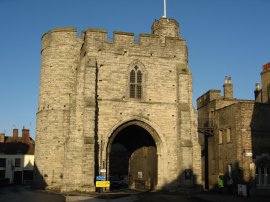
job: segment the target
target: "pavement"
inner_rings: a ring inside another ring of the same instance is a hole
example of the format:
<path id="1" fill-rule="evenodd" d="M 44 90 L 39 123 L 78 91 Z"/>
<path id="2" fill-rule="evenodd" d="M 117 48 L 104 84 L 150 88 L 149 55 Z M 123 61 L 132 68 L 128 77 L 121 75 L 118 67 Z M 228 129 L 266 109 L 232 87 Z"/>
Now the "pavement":
<path id="1" fill-rule="evenodd" d="M 269 196 L 256 196 L 242 197 L 234 195 L 224 194 L 219 194 L 211 192 L 204 192 L 192 194 L 166 193 L 168 192 L 145 192 L 125 191 L 119 192 L 97 193 L 88 194 L 80 195 L 82 194 L 75 195 L 77 194 L 72 194 L 66 195 L 66 202 L 124 202 L 149 202 L 151 201 L 156 202 L 161 201 L 172 202 L 176 201 L 185 202 L 269 202 L 270 200 Z"/>
<path id="2" fill-rule="evenodd" d="M 137 196 L 140 192 L 128 190 L 124 190 L 122 191 L 109 192 L 99 193 L 96 192 L 92 193 L 78 193 L 74 192 L 72 193 L 68 193 L 65 195 L 66 199 L 66 202 L 75 202 L 79 201 L 88 202 L 105 202 L 109 201 L 122 202 L 132 202 L 137 200 L 138 198 L 138 196 Z"/>
<path id="3" fill-rule="evenodd" d="M 220 195 L 215 192 L 198 192 L 194 193 L 182 192 L 182 194 L 178 192 L 166 192 L 162 191 L 152 192 L 146 192 L 130 190 L 120 190 L 111 192 L 97 193 L 81 193 L 77 192 L 67 193 L 57 193 L 41 190 L 34 190 L 29 187 L 31 186 L 9 186 L 5 187 L 0 187 L 0 201 L 9 202 L 15 202 L 19 201 L 30 202 L 65 202 L 63 201 L 72 202 L 165 202 L 230 202 L 270 202 L 270 192 L 265 195 L 252 195 L 248 197 L 241 197 L 239 196 L 226 194 L 224 193 Z"/>
<path id="4" fill-rule="evenodd" d="M 191 194 L 191 198 L 198 199 L 201 201 L 206 202 L 268 202 L 270 201 L 270 197 L 268 196 L 259 196 L 261 195 L 254 196 L 242 197 L 235 195 L 223 194 L 209 193 L 205 192 L 207 193 L 203 193 L 192 195 Z"/>

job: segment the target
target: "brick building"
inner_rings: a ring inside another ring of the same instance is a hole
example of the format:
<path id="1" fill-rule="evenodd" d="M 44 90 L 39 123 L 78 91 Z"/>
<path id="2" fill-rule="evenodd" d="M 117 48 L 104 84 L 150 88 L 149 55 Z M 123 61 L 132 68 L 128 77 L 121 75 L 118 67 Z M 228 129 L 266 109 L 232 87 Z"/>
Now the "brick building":
<path id="1" fill-rule="evenodd" d="M 49 189 L 56 189 L 62 191 L 95 191 L 95 177 L 105 173 L 107 178 L 112 175 L 120 175 L 128 178 L 130 188 L 142 187 L 146 189 L 177 189 L 181 187 L 189 187 L 200 183 L 201 175 L 200 147 L 197 138 L 197 122 L 194 109 L 192 105 L 192 76 L 188 64 L 188 53 L 185 39 L 179 36 L 179 25 L 176 20 L 163 17 L 153 23 L 151 34 L 140 34 L 138 42 L 134 40 L 134 34 L 125 32 L 114 32 L 113 40 L 108 39 L 106 30 L 92 28 L 88 29 L 78 38 L 76 28 L 58 28 L 45 33 L 42 38 L 42 53 L 39 103 L 37 115 L 36 146 L 35 160 L 37 168 L 35 178 L 36 184 L 44 186 Z"/>
<path id="2" fill-rule="evenodd" d="M 22 129 L 22 135 L 23 136 L 19 137 L 18 129 L 13 129 L 13 136 L 7 136 L 3 133 L 0 134 L 0 184 L 9 184 L 13 183 L 17 184 L 28 183 L 33 180 L 34 160 L 34 156 L 35 144 L 33 139 L 29 135 L 29 129 Z"/>
<path id="3" fill-rule="evenodd" d="M 223 87 L 225 96 L 221 96 L 221 90 L 210 90 L 197 99 L 198 121 L 198 126 L 200 134 L 200 143 L 202 146 L 202 176 L 206 189 L 211 188 L 215 186 L 218 175 L 224 175 L 225 177 L 229 175 L 233 177 L 235 183 L 247 183 L 253 191 L 261 189 L 270 188 L 270 110 L 270 98 L 269 94 L 270 78 L 270 71 L 269 64 L 265 64 L 261 75 L 262 89 L 257 82 L 255 92 L 255 100 L 242 100 L 234 98 L 233 93 L 233 85 L 230 77 L 225 77 L 225 81 Z"/>

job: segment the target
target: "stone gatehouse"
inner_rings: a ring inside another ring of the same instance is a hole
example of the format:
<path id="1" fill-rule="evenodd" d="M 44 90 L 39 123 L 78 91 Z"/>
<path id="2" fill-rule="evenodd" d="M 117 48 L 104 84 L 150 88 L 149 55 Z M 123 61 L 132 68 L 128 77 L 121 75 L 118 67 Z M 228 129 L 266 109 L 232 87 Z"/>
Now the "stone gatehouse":
<path id="1" fill-rule="evenodd" d="M 107 30 L 90 28 L 85 31 L 78 37 L 76 28 L 58 28 L 45 33 L 42 37 L 39 105 L 37 115 L 36 144 L 36 163 L 35 184 L 44 186 L 49 189 L 56 189 L 62 191 L 94 191 L 96 176 L 106 173 L 107 180 L 112 175 L 125 176 L 128 181 L 128 187 L 133 188 L 143 184 L 144 189 L 176 189 L 180 187 L 189 187 L 201 182 L 200 148 L 197 138 L 197 126 L 195 110 L 192 105 L 192 76 L 188 64 L 188 53 L 185 39 L 179 36 L 179 23 L 173 19 L 162 18 L 153 22 L 151 34 L 140 34 L 138 42 L 134 40 L 134 34 L 125 32 L 114 32 L 113 40 L 107 39 Z"/>

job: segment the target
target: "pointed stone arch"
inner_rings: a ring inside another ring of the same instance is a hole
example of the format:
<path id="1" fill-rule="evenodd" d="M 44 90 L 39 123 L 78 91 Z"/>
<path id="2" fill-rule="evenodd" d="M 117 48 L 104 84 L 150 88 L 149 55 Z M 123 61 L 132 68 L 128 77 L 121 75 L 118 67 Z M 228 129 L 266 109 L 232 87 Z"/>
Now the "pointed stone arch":
<path id="1" fill-rule="evenodd" d="M 113 128 L 108 136 L 107 149 L 107 151 L 111 149 L 110 148 L 111 144 L 118 133 L 123 129 L 127 127 L 132 125 L 136 125 L 141 127 L 145 129 L 151 135 L 155 142 L 157 147 L 157 153 L 160 154 L 163 152 L 164 152 L 164 144 L 163 137 L 157 128 L 158 127 L 153 127 L 154 124 L 150 124 L 147 120 L 139 118 L 130 118 L 132 119 L 125 120 L 120 122 L 114 127 Z"/>
<path id="2" fill-rule="evenodd" d="M 158 189 L 163 186 L 164 176 L 163 172 L 164 156 L 164 149 L 163 142 L 158 132 L 148 123 L 144 121 L 137 119 L 133 119 L 125 121 L 124 121 L 120 123 L 116 126 L 113 129 L 111 133 L 108 137 L 108 140 L 106 150 L 106 162 L 107 172 L 109 172 L 110 168 L 110 155 L 112 150 L 112 146 L 116 138 L 121 132 L 122 131 L 131 127 L 138 127 L 142 129 L 148 134 L 150 135 L 153 140 L 155 145 L 152 145 L 152 148 L 156 148 L 156 171 L 154 182 L 154 186 L 153 187 L 151 183 L 151 189 Z M 131 157 L 138 156 L 138 151 L 135 155 L 135 152 L 130 155 L 129 164 L 129 172 L 131 169 L 130 167 Z"/>

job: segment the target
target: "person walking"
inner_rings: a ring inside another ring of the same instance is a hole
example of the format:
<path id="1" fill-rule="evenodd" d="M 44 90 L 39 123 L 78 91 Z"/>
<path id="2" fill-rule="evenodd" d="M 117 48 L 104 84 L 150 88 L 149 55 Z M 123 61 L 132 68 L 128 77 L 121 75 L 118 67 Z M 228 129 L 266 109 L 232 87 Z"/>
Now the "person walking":
<path id="1" fill-rule="evenodd" d="M 222 177 L 223 176 L 218 176 L 217 182 L 218 186 L 218 193 L 221 194 L 222 194 L 222 191 L 224 187 L 224 183 Z"/>

